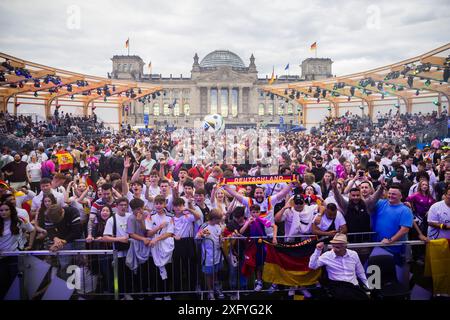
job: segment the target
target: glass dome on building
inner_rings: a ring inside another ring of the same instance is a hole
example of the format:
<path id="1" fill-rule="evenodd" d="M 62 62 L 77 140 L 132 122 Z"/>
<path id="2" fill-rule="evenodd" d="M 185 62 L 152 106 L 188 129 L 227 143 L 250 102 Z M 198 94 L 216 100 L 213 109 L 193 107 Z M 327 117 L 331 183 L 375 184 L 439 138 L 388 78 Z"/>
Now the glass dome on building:
<path id="1" fill-rule="evenodd" d="M 217 50 L 210 53 L 204 57 L 200 63 L 200 67 L 212 67 L 225 66 L 229 66 L 237 68 L 244 68 L 246 67 L 240 57 L 234 53 L 226 50 Z"/>

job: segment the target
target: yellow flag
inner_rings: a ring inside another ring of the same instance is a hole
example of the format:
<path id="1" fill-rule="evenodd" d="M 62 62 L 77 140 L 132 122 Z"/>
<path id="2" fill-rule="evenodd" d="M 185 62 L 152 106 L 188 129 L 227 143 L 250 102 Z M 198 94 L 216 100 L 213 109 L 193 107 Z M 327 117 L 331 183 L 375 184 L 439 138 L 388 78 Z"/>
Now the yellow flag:
<path id="1" fill-rule="evenodd" d="M 274 68 L 273 66 L 273 70 L 271 78 L 269 81 L 269 85 L 273 85 L 272 84 L 275 80 Z"/>

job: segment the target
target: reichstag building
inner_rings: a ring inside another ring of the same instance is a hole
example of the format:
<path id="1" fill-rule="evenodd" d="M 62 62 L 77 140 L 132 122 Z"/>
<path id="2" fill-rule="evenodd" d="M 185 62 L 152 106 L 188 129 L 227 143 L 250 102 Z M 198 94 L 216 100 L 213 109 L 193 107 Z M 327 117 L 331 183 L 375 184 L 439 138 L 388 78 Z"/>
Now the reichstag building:
<path id="1" fill-rule="evenodd" d="M 265 125 L 279 125 L 281 116 L 285 124 L 297 124 L 302 111 L 301 106 L 292 101 L 274 99 L 262 92 L 261 88 L 268 85 L 269 77 L 259 78 L 254 55 L 250 56 L 248 65 L 235 53 L 224 50 L 217 50 L 208 54 L 200 60 L 196 53 L 194 57 L 190 77 L 183 76 L 175 77 L 171 75 L 167 78 L 157 74 L 144 74 L 144 61 L 138 56 L 114 56 L 112 60 L 113 68 L 108 77 L 114 79 L 122 79 L 145 82 L 160 86 L 164 89 L 163 93 L 155 94 L 149 100 L 133 103 L 129 109 L 127 119 L 131 125 L 144 126 L 147 118 L 149 127 L 159 126 L 192 127 L 198 127 L 205 115 L 217 113 L 223 115 L 227 127 L 252 127 L 259 123 Z M 278 77 L 275 82 L 292 82 L 308 80 L 318 80 L 332 76 L 331 67 L 332 63 L 331 59 L 311 58 L 302 61 L 302 75 L 294 75 Z"/>

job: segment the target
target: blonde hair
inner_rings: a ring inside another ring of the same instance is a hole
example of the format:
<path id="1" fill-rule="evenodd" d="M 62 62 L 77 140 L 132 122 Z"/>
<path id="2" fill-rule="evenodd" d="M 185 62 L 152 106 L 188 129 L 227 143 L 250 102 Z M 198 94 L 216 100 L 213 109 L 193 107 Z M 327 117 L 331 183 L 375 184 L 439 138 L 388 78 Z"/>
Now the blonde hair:
<path id="1" fill-rule="evenodd" d="M 211 210 L 209 215 L 210 219 L 211 220 L 216 219 L 220 219 L 220 221 L 223 217 L 223 214 L 221 210 L 216 208 Z"/>
<path id="2" fill-rule="evenodd" d="M 311 185 L 315 182 L 315 178 L 314 174 L 310 173 L 306 173 L 304 176 L 304 180 L 307 185 Z"/>

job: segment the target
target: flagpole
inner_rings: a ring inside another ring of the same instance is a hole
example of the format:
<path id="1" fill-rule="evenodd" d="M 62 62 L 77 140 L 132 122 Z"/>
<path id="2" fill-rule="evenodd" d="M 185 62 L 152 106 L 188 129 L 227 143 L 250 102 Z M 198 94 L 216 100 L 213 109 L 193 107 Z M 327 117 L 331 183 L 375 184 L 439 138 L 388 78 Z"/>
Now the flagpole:
<path id="1" fill-rule="evenodd" d="M 130 54 L 130 42 L 128 37 L 128 57 Z"/>

